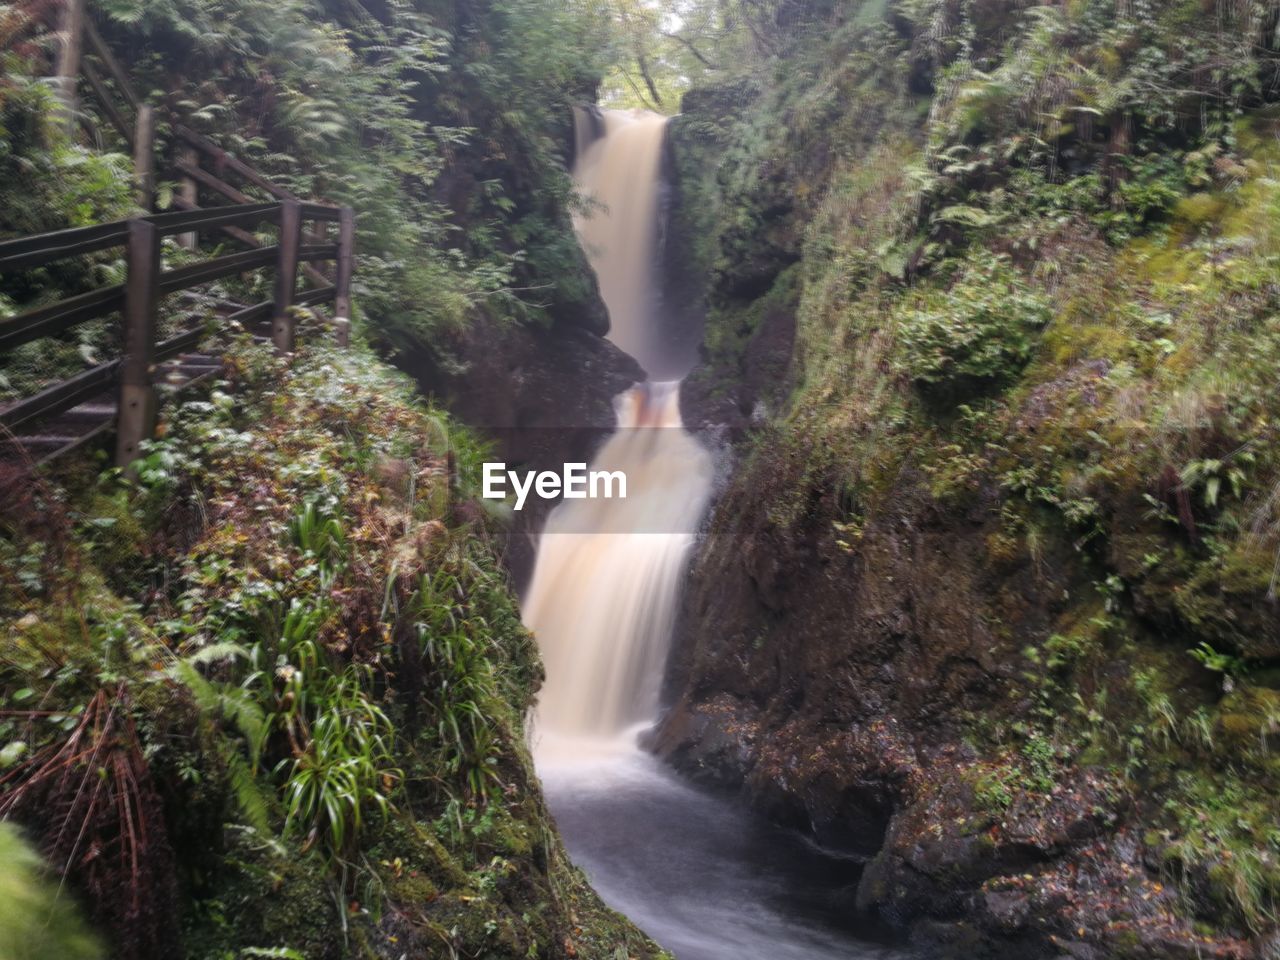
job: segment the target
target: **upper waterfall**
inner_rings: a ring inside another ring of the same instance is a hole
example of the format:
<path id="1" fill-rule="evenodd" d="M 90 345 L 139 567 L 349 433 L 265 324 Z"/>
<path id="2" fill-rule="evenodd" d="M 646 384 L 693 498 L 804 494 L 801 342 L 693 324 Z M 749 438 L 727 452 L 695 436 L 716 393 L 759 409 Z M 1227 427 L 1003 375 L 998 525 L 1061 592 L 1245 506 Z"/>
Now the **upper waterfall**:
<path id="1" fill-rule="evenodd" d="M 575 229 L 599 280 L 601 294 L 610 315 L 609 339 L 652 374 L 663 368 L 666 355 L 657 316 L 659 301 L 656 273 L 661 157 L 668 118 L 643 111 L 602 111 L 602 135 L 596 137 L 595 116 L 580 108 L 575 115 L 578 151 L 573 172 L 575 183 L 588 205 L 574 216 Z"/>

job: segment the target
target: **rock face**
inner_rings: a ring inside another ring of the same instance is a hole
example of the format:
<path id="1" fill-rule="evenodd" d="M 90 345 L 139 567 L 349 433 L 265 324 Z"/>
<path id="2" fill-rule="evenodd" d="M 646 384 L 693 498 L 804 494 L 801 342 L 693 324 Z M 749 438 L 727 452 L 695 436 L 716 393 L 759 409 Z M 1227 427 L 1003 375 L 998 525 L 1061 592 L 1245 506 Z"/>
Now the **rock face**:
<path id="1" fill-rule="evenodd" d="M 1075 757 L 981 752 L 965 742 L 964 726 L 976 715 L 1015 723 L 1035 698 L 1016 668 L 1020 639 L 1044 629 L 1073 589 L 1066 543 L 1043 555 L 1040 565 L 1000 570 L 980 560 L 988 527 L 975 516 L 951 520 L 909 501 L 864 530 L 856 551 L 843 549 L 829 533 L 833 500 L 824 494 L 801 507 L 808 522 L 784 529 L 768 516 L 770 493 L 748 488 L 766 479 L 756 468 L 727 491 L 693 570 L 668 684 L 675 699 L 654 739 L 655 750 L 691 777 L 740 789 L 749 801 L 777 821 L 810 834 L 822 845 L 864 858 L 867 864 L 851 910 L 877 917 L 948 957 L 1252 957 L 1245 942 L 1202 939 L 1177 912 L 1178 896 L 1148 866 L 1154 855 L 1139 837 L 1145 805 L 1110 774 Z"/>
<path id="2" fill-rule="evenodd" d="M 405 357 L 401 364 L 417 379 L 424 393 L 438 398 L 455 416 L 493 441 L 495 458 L 506 462 L 509 469 L 560 469 L 565 462 L 586 462 L 615 426 L 612 399 L 644 376 L 637 364 L 600 335 L 571 322 L 546 328 L 505 324 L 483 315 L 439 352 L 461 360 L 447 367 L 425 351 Z M 512 523 L 506 561 L 518 586 L 531 572 L 535 538 L 548 509 L 546 502 L 533 497 Z"/>

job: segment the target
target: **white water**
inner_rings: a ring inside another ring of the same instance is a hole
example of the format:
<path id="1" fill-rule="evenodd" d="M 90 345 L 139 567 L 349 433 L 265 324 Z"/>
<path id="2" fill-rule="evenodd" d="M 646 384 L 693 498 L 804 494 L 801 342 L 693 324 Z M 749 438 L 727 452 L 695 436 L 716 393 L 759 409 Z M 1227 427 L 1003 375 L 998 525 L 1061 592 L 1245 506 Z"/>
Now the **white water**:
<path id="1" fill-rule="evenodd" d="M 601 742 L 634 740 L 634 728 L 655 718 L 662 670 L 666 661 L 680 585 L 696 527 L 706 507 L 712 480 L 710 455 L 682 427 L 677 382 L 647 382 L 616 399 L 618 429 L 593 459 L 591 470 L 622 471 L 627 478 L 627 499 L 566 500 L 551 513 L 540 539 L 534 573 L 523 603 L 523 621 L 535 634 L 547 669 L 533 724 L 536 756 L 562 749 L 576 755 Z M 574 173 L 579 190 L 596 203 L 575 222 L 598 278 L 611 319 L 610 339 L 644 365 L 662 352 L 653 335 L 653 265 L 658 209 L 658 175 L 666 118 L 652 114 L 609 112 L 604 115 L 604 136 L 592 143 L 585 134 L 587 117 L 579 116 L 578 160 Z"/>
<path id="2" fill-rule="evenodd" d="M 541 538 L 534 574 L 523 606 L 524 622 L 536 634 L 546 669 L 546 680 L 539 697 L 534 727 L 541 751 L 562 741 L 612 739 L 653 718 L 658 708 L 659 683 L 667 655 L 681 579 L 696 527 L 705 508 L 713 472 L 709 455 L 680 426 L 677 383 L 643 384 L 623 395 L 617 403 L 619 429 L 593 459 L 592 468 L 625 473 L 629 495 L 626 500 L 584 499 L 564 502 L 549 518 Z"/>
<path id="3" fill-rule="evenodd" d="M 591 125 L 581 111 L 576 118 L 578 156 L 572 173 L 578 190 L 593 206 L 574 217 L 576 231 L 599 280 L 601 296 L 608 308 L 611 326 L 609 339 L 647 370 L 656 369 L 665 345 L 658 342 L 655 311 L 658 300 L 654 273 L 658 218 L 659 173 L 667 119 L 661 115 L 635 111 L 604 111 L 604 135 L 593 141 L 586 135 Z"/>
<path id="4" fill-rule="evenodd" d="M 531 724 L 534 756 L 547 798 L 571 855 L 610 906 L 626 914 L 680 960 L 815 960 L 888 956 L 882 949 L 854 940 L 838 921 L 852 899 L 857 870 L 735 806 L 681 782 L 637 747 L 636 735 L 654 722 L 680 589 L 699 520 L 707 507 L 713 474 L 710 456 L 681 426 L 678 382 L 651 382 L 636 386 L 615 401 L 619 428 L 596 455 L 590 469 L 623 470 L 628 478 L 627 500 L 566 500 L 551 513 L 540 540 L 533 578 L 523 602 L 523 620 L 536 636 L 547 672 Z M 654 270 L 660 161 L 666 119 L 650 114 L 605 112 L 603 137 L 592 141 L 586 116 L 579 115 L 575 181 L 598 204 L 575 221 L 611 316 L 611 339 L 648 369 L 662 369 L 664 345 L 657 334 Z"/>

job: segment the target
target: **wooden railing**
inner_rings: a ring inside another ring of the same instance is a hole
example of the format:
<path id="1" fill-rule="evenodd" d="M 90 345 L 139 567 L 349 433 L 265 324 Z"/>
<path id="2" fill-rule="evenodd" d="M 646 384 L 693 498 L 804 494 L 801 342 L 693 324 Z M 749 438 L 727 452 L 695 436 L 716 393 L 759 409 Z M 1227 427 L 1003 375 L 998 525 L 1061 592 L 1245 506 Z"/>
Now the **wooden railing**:
<path id="1" fill-rule="evenodd" d="M 112 387 L 118 386 L 116 463 L 125 467 L 138 457 L 142 442 L 154 435 L 157 403 L 154 375 L 157 364 L 194 349 L 205 332 L 201 326 L 159 342 L 156 335 L 160 297 L 219 279 L 267 267 L 275 269 L 274 299 L 239 309 L 225 319 L 245 323 L 270 318 L 270 335 L 278 351 L 292 352 L 295 341 L 294 307 L 332 303 L 336 338 L 345 347 L 349 337 L 355 222 L 352 209 L 290 200 L 165 213 L 0 242 L 0 273 L 32 269 L 61 259 L 124 246 L 127 265 L 126 282 L 89 291 L 52 304 L 41 306 L 0 322 L 0 354 L 42 337 L 59 335 L 87 320 L 119 312 L 123 321 L 123 355 L 78 374 L 0 410 L 0 424 L 11 431 L 35 421 L 53 417 Z M 162 238 L 217 229 L 242 231 L 265 224 L 277 225 L 277 244 L 228 254 L 166 271 L 161 269 Z M 299 266 L 318 261 L 334 262 L 334 282 L 298 293 Z M 327 237 L 330 223 L 337 223 L 336 239 Z M 304 243 L 304 222 L 315 225 Z"/>
<path id="2" fill-rule="evenodd" d="M 80 80 L 86 84 L 103 116 L 132 151 L 136 203 L 148 216 L 0 242 L 0 273 L 32 269 L 60 259 L 124 247 L 128 273 L 124 283 L 93 290 L 0 321 L 0 360 L 8 350 L 42 337 L 57 336 L 90 319 L 119 312 L 123 320 L 123 356 L 87 370 L 0 409 L 0 427 L 11 434 L 38 421 L 47 421 L 116 387 L 117 464 L 125 467 L 137 457 L 142 442 L 155 433 L 157 398 L 154 381 L 158 366 L 197 348 L 204 330 L 192 329 L 159 342 L 156 336 L 159 301 L 163 296 L 226 277 L 268 267 L 276 269 L 273 300 L 234 309 L 225 319 L 245 324 L 270 318 L 272 340 L 281 352 L 294 349 L 294 322 L 290 307 L 333 303 L 335 337 L 344 347 L 349 340 L 355 221 L 352 209 L 305 202 L 205 136 L 170 118 L 167 126 L 175 155 L 166 167 L 178 180 L 173 212 L 155 213 L 157 112 L 131 89 L 127 74 L 95 28 L 86 0 L 65 0 L 56 11 L 59 43 L 54 72 L 69 123 L 87 120 L 77 104 Z M 164 272 L 159 266 L 162 238 L 173 236 L 182 247 L 196 249 L 199 233 L 217 230 L 250 248 Z M 278 227 L 277 244 L 264 247 L 253 230 L 268 223 Z M 228 172 L 273 200 L 262 203 L 224 179 Z M 232 205 L 200 207 L 200 190 Z M 299 271 L 305 276 L 309 289 L 297 291 Z M 330 276 L 313 264 L 331 260 Z"/>

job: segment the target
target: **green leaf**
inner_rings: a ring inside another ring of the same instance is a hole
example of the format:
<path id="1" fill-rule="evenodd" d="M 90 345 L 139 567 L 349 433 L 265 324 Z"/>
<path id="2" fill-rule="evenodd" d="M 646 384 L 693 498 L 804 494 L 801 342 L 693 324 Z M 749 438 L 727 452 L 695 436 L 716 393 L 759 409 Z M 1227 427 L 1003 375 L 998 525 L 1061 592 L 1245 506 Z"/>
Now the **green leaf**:
<path id="1" fill-rule="evenodd" d="M 13 741 L 0 750 L 0 769 L 6 769 L 15 765 L 22 757 L 27 752 L 28 746 L 25 741 Z"/>

